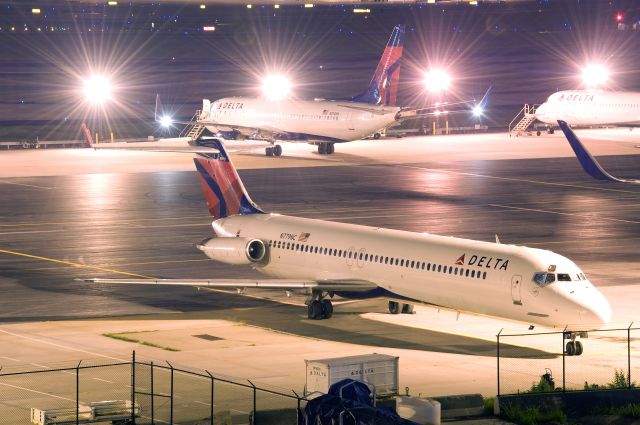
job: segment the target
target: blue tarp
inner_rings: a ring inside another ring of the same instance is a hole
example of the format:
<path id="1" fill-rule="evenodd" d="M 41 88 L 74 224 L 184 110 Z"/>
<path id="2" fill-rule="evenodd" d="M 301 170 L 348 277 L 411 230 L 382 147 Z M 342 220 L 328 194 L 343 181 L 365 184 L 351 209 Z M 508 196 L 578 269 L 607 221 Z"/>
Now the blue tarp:
<path id="1" fill-rule="evenodd" d="M 362 382 L 346 379 L 331 386 L 329 393 L 309 401 L 305 408 L 305 425 L 417 425 L 416 423 L 402 418 L 388 408 L 377 408 L 372 406 L 371 393 L 368 387 Z M 342 393 L 342 398 L 338 396 Z"/>

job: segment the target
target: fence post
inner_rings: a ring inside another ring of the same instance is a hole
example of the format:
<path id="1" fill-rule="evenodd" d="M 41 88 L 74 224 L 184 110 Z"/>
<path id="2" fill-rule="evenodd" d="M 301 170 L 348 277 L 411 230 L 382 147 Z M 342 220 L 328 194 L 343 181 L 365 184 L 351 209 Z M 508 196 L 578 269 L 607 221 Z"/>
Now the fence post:
<path id="1" fill-rule="evenodd" d="M 131 376 L 131 424 L 135 425 L 135 401 L 136 375 L 135 371 L 136 367 L 136 355 L 135 350 L 132 351 Z"/>
<path id="2" fill-rule="evenodd" d="M 563 393 L 566 392 L 566 387 L 565 360 L 565 335 L 567 327 L 565 327 L 565 328 L 561 335 L 562 335 L 562 347 L 561 345 L 562 353 L 562 376 L 563 390 L 562 388 Z"/>
<path id="3" fill-rule="evenodd" d="M 150 363 L 150 395 L 151 425 L 155 424 L 155 412 L 154 401 L 155 397 L 154 388 L 154 364 L 152 360 Z"/>
<path id="4" fill-rule="evenodd" d="M 210 410 L 210 414 L 211 418 L 210 419 L 210 425 L 214 425 L 214 385 L 215 379 L 213 375 L 207 370 L 204 371 L 210 376 L 211 380 L 211 389 Z"/>
<path id="5" fill-rule="evenodd" d="M 174 411 L 174 369 L 172 365 L 167 361 L 168 366 L 169 364 L 170 370 L 170 422 L 169 420 L 170 425 L 173 425 Z"/>
<path id="6" fill-rule="evenodd" d="M 628 353 L 627 357 L 628 363 L 628 387 L 630 390 L 632 386 L 631 375 L 631 358 L 630 339 L 630 335 L 631 327 L 633 326 L 633 322 L 632 321 L 627 330 L 627 349 Z"/>
<path id="7" fill-rule="evenodd" d="M 496 336 L 497 342 L 496 350 L 497 364 L 497 396 L 500 396 L 500 336 L 503 330 L 503 327 Z"/>
<path id="8" fill-rule="evenodd" d="M 256 425 L 258 421 L 257 420 L 257 394 L 256 386 L 249 380 L 247 380 L 249 383 L 253 388 L 253 424 L 251 425 Z"/>
<path id="9" fill-rule="evenodd" d="M 298 425 L 300 424 L 301 414 L 301 403 L 300 396 L 293 390 L 291 390 L 294 394 L 297 400 L 296 422 L 296 425 Z"/>
<path id="10" fill-rule="evenodd" d="M 80 361 L 77 366 L 76 369 L 76 425 L 79 425 L 79 377 L 80 365 L 82 361 Z"/>

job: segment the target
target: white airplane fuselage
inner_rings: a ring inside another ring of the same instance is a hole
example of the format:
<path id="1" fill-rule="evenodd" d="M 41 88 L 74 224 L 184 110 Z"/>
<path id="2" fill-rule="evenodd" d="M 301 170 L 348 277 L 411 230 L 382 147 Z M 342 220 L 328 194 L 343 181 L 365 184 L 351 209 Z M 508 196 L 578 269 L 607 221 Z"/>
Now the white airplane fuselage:
<path id="1" fill-rule="evenodd" d="M 254 268 L 271 277 L 323 281 L 360 280 L 374 283 L 380 287 L 369 294 L 395 299 L 432 304 L 452 309 L 551 327 L 564 327 L 568 325 L 573 329 L 598 327 L 610 320 L 611 312 L 608 302 L 572 261 L 551 251 L 427 234 L 377 228 L 272 214 L 232 216 L 215 220 L 212 225 L 218 237 L 240 237 L 261 239 L 267 247 L 265 261 L 254 264 Z M 543 283 L 536 283 L 533 276 L 543 272 Z M 207 244 L 198 247 L 207 255 Z M 553 275 L 554 282 L 547 282 L 549 275 Z"/>
<path id="2" fill-rule="evenodd" d="M 400 107 L 388 106 L 346 101 L 310 100 L 294 100 L 290 99 L 272 100 L 266 98 L 232 97 L 218 100 L 210 104 L 208 114 L 204 117 L 208 122 L 207 127 L 211 132 L 237 130 L 250 136 L 253 132 L 261 132 L 279 135 L 287 135 L 295 140 L 297 135 L 304 140 L 328 140 L 336 142 L 344 142 L 356 140 L 369 136 L 395 123 Z"/>
<path id="3" fill-rule="evenodd" d="M 640 92 L 610 92 L 594 90 L 574 90 L 572 91 L 562 91 L 552 94 L 547 101 L 538 107 L 535 113 L 536 119 L 556 127 L 558 120 L 565 121 L 574 126 L 607 125 L 635 126 L 640 125 Z"/>

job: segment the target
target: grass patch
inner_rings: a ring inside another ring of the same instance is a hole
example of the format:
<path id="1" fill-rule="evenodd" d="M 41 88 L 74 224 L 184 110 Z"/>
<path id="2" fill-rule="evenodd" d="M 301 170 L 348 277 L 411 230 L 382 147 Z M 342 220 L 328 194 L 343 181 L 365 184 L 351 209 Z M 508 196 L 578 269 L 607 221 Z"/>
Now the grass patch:
<path id="1" fill-rule="evenodd" d="M 491 397 L 492 398 L 485 398 L 484 401 L 484 410 L 485 414 L 494 415 L 494 410 L 495 398 Z"/>
<path id="2" fill-rule="evenodd" d="M 178 352 L 181 350 L 176 348 L 167 346 L 163 346 L 147 341 L 142 340 L 128 336 L 127 335 L 143 333 L 152 332 L 156 331 L 133 331 L 135 332 L 111 333 L 103 333 L 102 335 L 106 337 L 127 342 L 134 343 L 138 343 L 147 346 L 161 349 L 172 352 Z"/>
<path id="3" fill-rule="evenodd" d="M 591 412 L 592 415 L 612 415 L 619 416 L 627 418 L 640 419 L 640 404 L 635 403 L 632 403 L 617 407 L 602 407 L 594 409 Z"/>
<path id="4" fill-rule="evenodd" d="M 528 425 L 557 424 L 565 424 L 567 421 L 566 415 L 557 407 L 547 410 L 542 410 L 537 407 L 531 406 L 522 407 L 510 405 L 502 409 L 501 416 L 510 421 L 520 425 Z"/>

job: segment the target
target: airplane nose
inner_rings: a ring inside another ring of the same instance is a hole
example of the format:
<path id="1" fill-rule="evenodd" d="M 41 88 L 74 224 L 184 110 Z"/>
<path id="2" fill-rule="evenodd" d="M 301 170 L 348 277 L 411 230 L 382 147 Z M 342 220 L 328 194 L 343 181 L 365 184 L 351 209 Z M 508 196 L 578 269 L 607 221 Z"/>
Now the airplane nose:
<path id="1" fill-rule="evenodd" d="M 606 298 L 597 290 L 589 300 L 584 316 L 583 322 L 587 324 L 594 325 L 601 327 L 610 322 L 612 314 L 611 306 Z"/>

